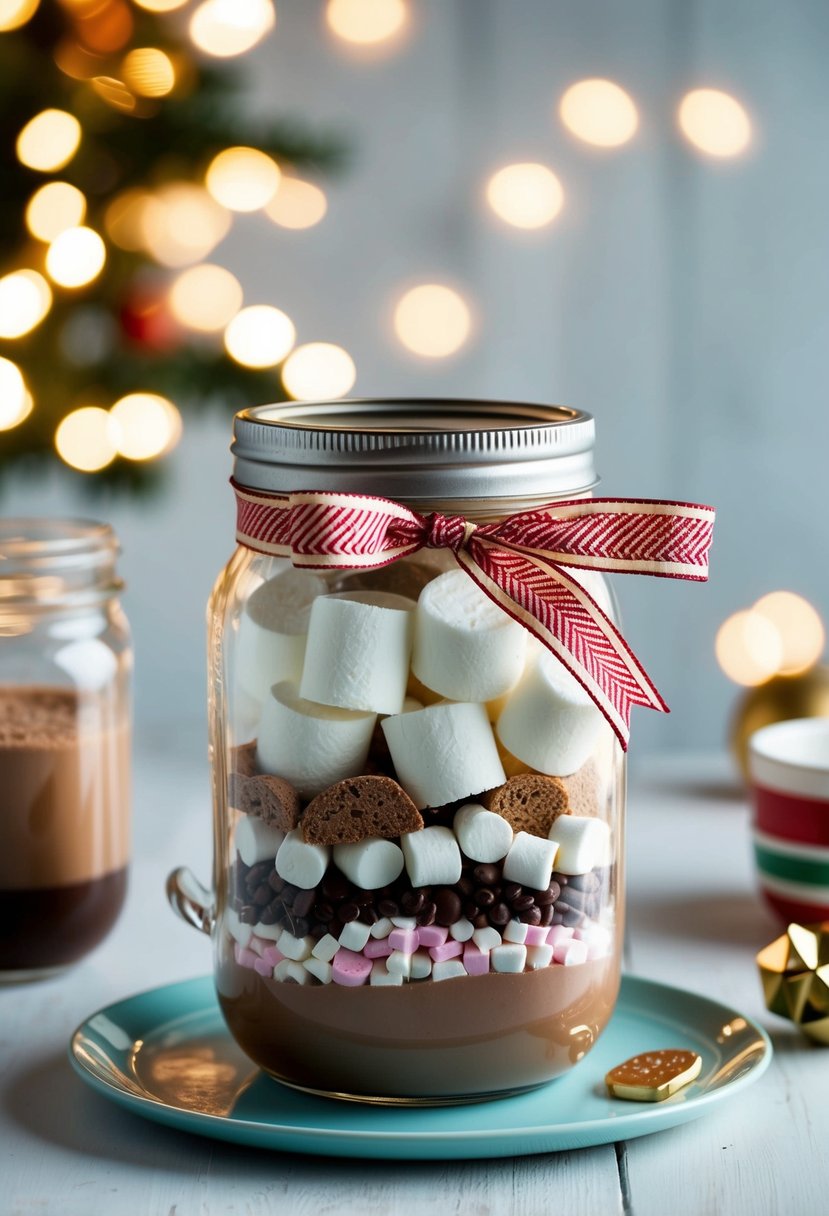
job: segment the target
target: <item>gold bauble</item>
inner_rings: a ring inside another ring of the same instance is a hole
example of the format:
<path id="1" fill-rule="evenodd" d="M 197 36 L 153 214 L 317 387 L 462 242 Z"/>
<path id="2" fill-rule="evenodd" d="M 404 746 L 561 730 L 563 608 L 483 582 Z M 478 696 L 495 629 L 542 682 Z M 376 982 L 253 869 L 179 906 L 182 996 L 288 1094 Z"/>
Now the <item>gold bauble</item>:
<path id="1" fill-rule="evenodd" d="M 746 690 L 738 702 L 733 715 L 729 735 L 731 748 L 743 775 L 747 780 L 748 740 L 751 734 L 762 727 L 781 721 L 797 718 L 829 717 L 829 667 L 819 666 L 801 674 L 789 676 L 776 676 L 761 685 Z"/>

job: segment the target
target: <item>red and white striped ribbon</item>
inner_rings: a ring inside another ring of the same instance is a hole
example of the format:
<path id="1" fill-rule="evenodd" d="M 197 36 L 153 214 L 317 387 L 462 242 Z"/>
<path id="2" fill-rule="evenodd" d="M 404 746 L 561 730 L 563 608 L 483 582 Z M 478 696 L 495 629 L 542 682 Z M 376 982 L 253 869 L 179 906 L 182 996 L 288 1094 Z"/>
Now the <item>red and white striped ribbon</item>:
<path id="1" fill-rule="evenodd" d="M 615 625 L 566 567 L 705 581 L 715 512 L 707 506 L 653 500 L 581 499 L 560 501 L 512 515 L 500 522 L 477 526 L 461 516 L 421 515 L 398 503 L 382 498 L 327 492 L 299 492 L 282 495 L 251 491 L 234 484 L 237 501 L 237 541 L 258 552 L 290 558 L 294 566 L 319 569 L 364 569 L 382 566 L 424 548 L 449 548 L 459 565 L 491 599 L 532 633 L 565 665 L 601 710 L 626 750 L 632 704 L 640 704 L 666 712 L 668 708 Z"/>

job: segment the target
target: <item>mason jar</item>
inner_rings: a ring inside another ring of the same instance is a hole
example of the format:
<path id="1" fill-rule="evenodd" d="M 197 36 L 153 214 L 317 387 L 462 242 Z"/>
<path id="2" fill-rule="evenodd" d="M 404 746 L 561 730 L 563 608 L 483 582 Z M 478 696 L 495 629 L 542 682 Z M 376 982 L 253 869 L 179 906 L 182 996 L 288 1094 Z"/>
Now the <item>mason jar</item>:
<path id="1" fill-rule="evenodd" d="M 130 693 L 132 662 L 129 629 L 119 602 L 122 584 L 115 571 L 119 545 L 110 526 L 85 520 L 28 518 L 0 520 L 0 787 L 3 807 L 0 816 L 0 982 L 51 975 L 75 963 L 103 939 L 115 923 L 125 898 L 130 847 Z"/>
<path id="2" fill-rule="evenodd" d="M 258 551 L 241 543 L 216 583 L 209 609 L 209 711 L 214 804 L 214 893 L 209 897 L 186 870 L 171 875 L 170 894 L 180 913 L 213 935 L 217 995 L 230 1032 L 253 1061 L 281 1082 L 327 1096 L 396 1103 L 450 1103 L 521 1092 L 567 1072 L 590 1050 L 609 1020 L 619 988 L 623 914 L 624 753 L 601 712 L 559 660 L 471 579 L 451 547 L 427 547 L 374 567 L 295 565 L 263 537 Z M 235 420 L 235 482 L 241 493 L 335 492 L 386 499 L 427 517 L 463 517 L 465 530 L 564 498 L 589 497 L 595 483 L 593 418 L 570 408 L 484 402 L 370 401 L 275 405 L 244 411 Z M 577 579 L 612 618 L 614 602 L 600 573 L 576 570 Z M 346 552 L 357 521 L 342 525 L 338 540 Z"/>

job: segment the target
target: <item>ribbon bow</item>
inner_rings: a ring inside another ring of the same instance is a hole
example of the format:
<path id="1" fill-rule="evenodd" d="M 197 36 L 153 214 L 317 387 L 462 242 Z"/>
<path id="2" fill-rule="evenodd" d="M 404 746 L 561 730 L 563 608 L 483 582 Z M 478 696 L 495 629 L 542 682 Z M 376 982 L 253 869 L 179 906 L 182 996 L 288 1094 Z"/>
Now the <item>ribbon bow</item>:
<path id="1" fill-rule="evenodd" d="M 481 590 L 547 647 L 576 678 L 607 719 L 626 750 L 632 704 L 667 712 L 668 708 L 613 622 L 568 568 L 706 581 L 714 518 L 713 508 L 693 504 L 648 500 L 585 499 L 563 500 L 512 515 L 499 522 L 478 526 L 461 516 L 423 515 L 385 498 L 326 492 L 298 492 L 281 495 L 250 491 L 233 483 L 237 500 L 237 541 L 256 551 L 290 558 L 294 566 L 319 569 L 366 569 L 386 565 L 423 548 L 447 549 Z"/>

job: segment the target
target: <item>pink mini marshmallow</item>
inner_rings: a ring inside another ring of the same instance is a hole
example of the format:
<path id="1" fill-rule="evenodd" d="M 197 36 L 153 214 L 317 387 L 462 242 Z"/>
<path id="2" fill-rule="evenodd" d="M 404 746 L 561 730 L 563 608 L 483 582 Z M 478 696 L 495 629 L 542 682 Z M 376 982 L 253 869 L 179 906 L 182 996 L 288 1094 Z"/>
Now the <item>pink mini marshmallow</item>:
<path id="1" fill-rule="evenodd" d="M 236 943 L 234 950 L 235 961 L 239 965 L 253 970 L 258 959 L 258 955 L 251 950 L 243 947 Z"/>
<path id="2" fill-rule="evenodd" d="M 553 956 L 555 963 L 566 965 L 580 964 L 587 961 L 588 948 L 585 942 L 572 939 L 570 941 L 562 942 L 555 946 Z"/>
<path id="3" fill-rule="evenodd" d="M 460 956 L 463 952 L 464 946 L 460 941 L 450 940 L 439 946 L 428 949 L 433 962 L 442 962 Z"/>
<path id="4" fill-rule="evenodd" d="M 258 937 L 254 935 L 251 939 L 248 945 L 248 948 L 254 951 L 258 956 L 262 957 L 264 949 L 271 944 L 266 939 Z"/>
<path id="5" fill-rule="evenodd" d="M 432 925 L 418 928 L 417 932 L 420 946 L 427 948 L 441 946 L 446 942 L 449 931 L 445 926 Z"/>
<path id="6" fill-rule="evenodd" d="M 332 962 L 332 978 L 334 982 L 344 986 L 359 986 L 367 982 L 373 966 L 373 960 L 345 948 L 340 948 L 334 956 Z"/>
<path id="7" fill-rule="evenodd" d="M 547 927 L 530 925 L 527 928 L 525 943 L 528 947 L 533 946 L 548 944 L 548 938 L 549 930 Z"/>
<path id="8" fill-rule="evenodd" d="M 261 957 L 263 962 L 274 969 L 285 957 L 273 943 L 270 943 L 263 952 Z"/>
<path id="9" fill-rule="evenodd" d="M 388 956 L 392 953 L 392 948 L 387 937 L 383 939 L 370 939 L 364 947 L 362 952 L 367 958 L 374 959 L 381 959 Z"/>
<path id="10" fill-rule="evenodd" d="M 463 953 L 463 965 L 468 975 L 476 975 L 487 974 L 489 971 L 489 953 L 480 950 L 472 943 L 470 942 L 465 945 Z"/>
<path id="11" fill-rule="evenodd" d="M 264 959 L 263 957 L 257 957 L 254 966 L 254 970 L 259 974 L 268 977 L 273 977 L 274 966 L 269 965 Z"/>
<path id="12" fill-rule="evenodd" d="M 574 934 L 573 928 L 561 925 L 554 925 L 548 931 L 546 942 L 554 947 L 573 938 Z"/>
<path id="13" fill-rule="evenodd" d="M 390 945 L 392 950 L 396 950 L 407 955 L 411 955 L 417 950 L 419 942 L 418 933 L 417 929 L 407 929 L 395 928 L 386 939 Z"/>

